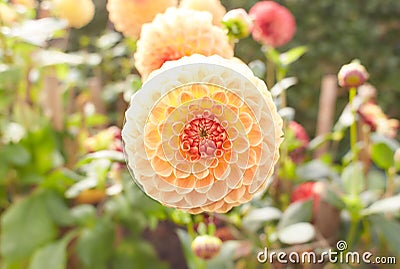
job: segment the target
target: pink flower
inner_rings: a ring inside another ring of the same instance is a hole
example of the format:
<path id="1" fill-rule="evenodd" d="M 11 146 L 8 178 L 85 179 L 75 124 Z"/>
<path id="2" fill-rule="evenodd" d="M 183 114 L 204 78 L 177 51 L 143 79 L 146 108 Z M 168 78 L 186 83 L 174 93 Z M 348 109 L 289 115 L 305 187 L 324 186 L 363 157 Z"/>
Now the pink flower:
<path id="1" fill-rule="evenodd" d="M 340 86 L 345 88 L 358 87 L 364 84 L 369 77 L 369 75 L 364 66 L 359 63 L 360 62 L 354 61 L 350 63 L 342 66 L 338 74 L 338 81 Z"/>
<path id="2" fill-rule="evenodd" d="M 361 117 L 366 124 L 370 126 L 371 130 L 381 134 L 385 136 L 393 138 L 396 137 L 398 129 L 400 125 L 398 119 L 389 119 L 380 106 L 378 106 L 374 101 L 369 101 L 360 106 L 358 112 Z"/>
<path id="3" fill-rule="evenodd" d="M 316 214 L 318 210 L 321 197 L 321 188 L 323 183 L 319 182 L 315 182 L 314 181 L 310 182 L 305 182 L 298 185 L 292 192 L 291 197 L 291 201 L 292 203 L 300 201 L 304 201 L 312 199 L 313 201 L 313 212 L 314 216 Z"/>
<path id="4" fill-rule="evenodd" d="M 254 19 L 254 28 L 252 34 L 253 38 L 257 41 L 269 46 L 275 47 L 279 47 L 289 42 L 292 38 L 296 30 L 296 25 L 295 18 L 289 10 L 275 2 L 271 1 L 262 1 L 256 3 L 249 11 L 250 16 Z"/>
<path id="5" fill-rule="evenodd" d="M 304 158 L 304 152 L 309 143 L 309 137 L 306 131 L 303 126 L 298 123 L 294 121 L 290 121 L 288 126 L 291 131 L 293 131 L 295 137 L 300 143 L 299 147 L 298 147 L 294 150 L 290 152 L 290 156 L 295 163 L 301 163 Z"/>

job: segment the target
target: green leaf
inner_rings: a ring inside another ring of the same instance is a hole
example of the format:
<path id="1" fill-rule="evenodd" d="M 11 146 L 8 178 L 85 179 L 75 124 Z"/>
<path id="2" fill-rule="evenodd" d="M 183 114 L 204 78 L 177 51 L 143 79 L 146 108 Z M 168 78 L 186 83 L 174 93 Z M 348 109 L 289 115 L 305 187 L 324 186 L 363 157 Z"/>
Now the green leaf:
<path id="1" fill-rule="evenodd" d="M 287 244 L 302 244 L 310 241 L 315 238 L 316 233 L 315 229 L 313 225 L 307 222 L 301 222 L 299 223 L 293 224 L 284 228 L 280 230 L 278 234 L 278 238 L 282 243 Z"/>
<path id="2" fill-rule="evenodd" d="M 125 161 L 123 153 L 118 151 L 108 150 L 101 150 L 103 151 L 99 151 L 92 153 L 88 154 L 85 156 L 78 162 L 77 167 L 79 167 L 85 164 L 89 163 L 93 160 L 100 159 L 106 159 L 117 162 L 123 162 Z"/>
<path id="3" fill-rule="evenodd" d="M 297 83 L 297 78 L 293 77 L 287 77 L 289 78 L 285 78 L 275 84 L 270 90 L 273 97 L 277 97 L 280 95 L 289 88 Z"/>
<path id="4" fill-rule="evenodd" d="M 37 20 L 26 20 L 20 25 L 11 29 L 11 35 L 17 37 L 30 44 L 38 46 L 44 46 L 48 40 L 54 36 L 55 32 L 66 28 L 68 22 L 64 21 L 58 20 L 54 18 L 44 18 Z"/>
<path id="5" fill-rule="evenodd" d="M 235 261 L 234 263 L 235 255 L 234 256 L 233 253 L 237 253 L 241 246 L 239 241 L 235 241 L 231 240 L 232 241 L 225 241 L 221 247 L 220 253 L 215 257 L 207 262 L 207 269 L 234 269 L 235 267 Z"/>
<path id="6" fill-rule="evenodd" d="M 157 257 L 155 252 L 151 245 L 145 241 L 136 238 L 132 239 L 128 238 L 121 242 L 116 249 L 115 253 L 112 258 L 112 268 L 121 269 L 130 269 L 134 268 L 149 269 L 157 268 L 161 269 L 165 269 L 169 268 L 165 262 L 160 261 Z"/>
<path id="7" fill-rule="evenodd" d="M 41 192 L 42 193 L 36 193 L 15 203 L 7 209 L 2 218 L 1 223 L 1 253 L 6 260 L 14 261 L 26 258 L 31 255 L 36 248 L 40 247 L 49 242 L 56 237 L 57 230 L 52 218 L 47 210 L 45 193 Z"/>
<path id="8" fill-rule="evenodd" d="M 96 208 L 92 205 L 87 204 L 84 204 L 73 207 L 71 210 L 71 214 L 72 216 L 79 225 L 86 226 L 91 226 L 95 223 L 96 219 Z"/>
<path id="9" fill-rule="evenodd" d="M 46 203 L 49 213 L 52 218 L 54 222 L 61 226 L 71 226 L 71 225 L 75 224 L 75 220 L 71 213 L 69 208 L 66 203 L 64 199 L 54 192 L 48 192 L 46 196 Z"/>
<path id="10" fill-rule="evenodd" d="M 330 167 L 326 164 L 319 160 L 313 160 L 303 165 L 299 166 L 296 170 L 297 175 L 304 180 L 315 180 L 325 178 L 331 178 L 335 179 L 339 177 L 335 171 Z"/>
<path id="11" fill-rule="evenodd" d="M 76 247 L 76 252 L 80 260 L 84 266 L 84 268 L 93 269 L 91 268 L 102 269 L 106 269 L 108 260 L 112 253 L 112 247 L 114 239 L 114 224 L 108 219 L 103 218 L 98 220 L 93 227 L 83 229 L 81 234 L 78 239 Z"/>
<path id="12" fill-rule="evenodd" d="M 308 50 L 306 46 L 301 46 L 293 48 L 286 52 L 281 54 L 280 57 L 280 61 L 283 66 L 287 66 L 296 61 L 303 55 L 308 51 L 306 50 Z"/>
<path id="13" fill-rule="evenodd" d="M 29 152 L 26 148 L 19 144 L 8 144 L 3 148 L 1 153 L 5 158 L 7 162 L 13 165 L 18 166 L 23 166 L 27 164 L 31 160 L 31 156 Z"/>
<path id="14" fill-rule="evenodd" d="M 254 74 L 256 76 L 261 79 L 265 77 L 266 70 L 266 66 L 265 66 L 264 62 L 263 62 L 259 60 L 253 60 L 255 61 L 251 61 L 248 65 Z"/>
<path id="15" fill-rule="evenodd" d="M 388 249 L 392 252 L 397 255 L 400 255 L 400 224 L 397 222 L 393 220 L 386 219 L 383 215 L 372 215 L 368 217 L 368 219 L 371 223 L 372 228 L 379 234 L 382 236 L 388 245 Z"/>
<path id="16" fill-rule="evenodd" d="M 29 269 L 42 269 L 46 268 L 57 269 L 65 269 L 67 265 L 67 246 L 73 235 L 74 234 L 70 233 L 62 239 L 51 243 L 35 251 L 30 264 Z"/>
<path id="17" fill-rule="evenodd" d="M 393 160 L 394 153 L 390 147 L 386 144 L 382 142 L 381 143 L 377 143 L 372 145 L 371 152 L 371 157 L 373 161 L 376 165 L 382 169 L 387 170 L 391 167 L 394 166 L 394 158 Z"/>
<path id="18" fill-rule="evenodd" d="M 276 65 L 279 66 L 280 64 L 279 53 L 275 48 L 271 47 L 263 47 L 263 50 L 265 53 L 266 58 L 271 61 Z"/>
<path id="19" fill-rule="evenodd" d="M 367 177 L 367 185 L 369 190 L 377 191 L 382 193 L 385 190 L 386 186 L 386 177 L 384 172 L 380 170 L 376 169 L 372 169 L 368 172 Z"/>
<path id="20" fill-rule="evenodd" d="M 177 229 L 176 232 L 180 240 L 186 261 L 189 269 L 196 269 L 196 259 L 197 259 L 193 252 L 191 248 L 191 239 L 189 235 L 186 231 L 179 229 Z"/>
<path id="21" fill-rule="evenodd" d="M 282 212 L 278 209 L 274 207 L 270 206 L 266 207 L 257 209 L 253 209 L 244 217 L 242 222 L 244 228 L 249 230 L 252 231 L 257 231 L 258 229 L 262 227 L 263 223 L 270 221 L 277 220 L 282 216 Z"/>
<path id="22" fill-rule="evenodd" d="M 313 201 L 311 200 L 307 200 L 305 201 L 301 201 L 290 204 L 289 206 L 284 212 L 278 224 L 278 230 L 280 230 L 290 225 L 301 222 L 307 222 L 311 221 L 312 215 L 312 207 Z"/>
<path id="23" fill-rule="evenodd" d="M 344 169 L 342 173 L 342 177 L 341 177 L 344 189 L 348 194 L 356 195 L 363 191 L 365 187 L 365 183 L 362 169 L 362 165 L 359 161 L 358 163 L 352 163 L 346 167 Z"/>
<path id="24" fill-rule="evenodd" d="M 365 215 L 380 213 L 387 213 L 392 212 L 390 213 L 398 212 L 400 209 L 400 195 L 395 196 L 379 200 L 374 203 L 364 210 L 361 212 Z"/>

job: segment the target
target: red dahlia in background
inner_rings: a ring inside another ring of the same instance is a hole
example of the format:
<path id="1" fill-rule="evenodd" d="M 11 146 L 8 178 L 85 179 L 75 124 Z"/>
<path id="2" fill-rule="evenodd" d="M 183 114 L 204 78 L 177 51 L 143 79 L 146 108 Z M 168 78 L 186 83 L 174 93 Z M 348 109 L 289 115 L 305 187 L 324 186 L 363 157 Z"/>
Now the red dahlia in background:
<path id="1" fill-rule="evenodd" d="M 296 24 L 295 19 L 291 12 L 286 8 L 273 1 L 262 1 L 258 2 L 250 9 L 249 14 L 254 20 L 254 26 L 252 34 L 253 38 L 257 41 L 269 46 L 275 47 L 279 47 L 289 42 L 293 37 L 296 30 Z"/>

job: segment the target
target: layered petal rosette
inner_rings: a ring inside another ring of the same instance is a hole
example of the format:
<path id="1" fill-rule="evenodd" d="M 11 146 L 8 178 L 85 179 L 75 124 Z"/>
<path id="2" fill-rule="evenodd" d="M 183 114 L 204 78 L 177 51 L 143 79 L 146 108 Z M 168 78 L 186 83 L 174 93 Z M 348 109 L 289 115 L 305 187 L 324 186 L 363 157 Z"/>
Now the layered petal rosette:
<path id="1" fill-rule="evenodd" d="M 142 25 L 146 23 L 151 22 L 156 15 L 165 11 L 169 7 L 177 6 L 178 2 L 177 0 L 107 0 L 107 9 L 109 13 L 109 17 L 110 21 L 114 24 L 115 28 L 126 36 L 135 39 L 137 39 L 140 35 Z"/>
<path id="2" fill-rule="evenodd" d="M 132 98 L 130 106 L 126 113 L 126 121 L 122 133 L 128 166 L 137 183 L 149 196 L 165 205 L 187 211 L 196 214 L 204 211 L 215 212 L 225 212 L 238 205 L 250 201 L 255 193 L 265 189 L 269 183 L 276 162 L 279 156 L 279 146 L 282 140 L 282 121 L 277 112 L 270 94 L 264 82 L 255 77 L 247 66 L 236 58 L 228 60 L 216 55 L 208 57 L 200 55 L 193 55 L 179 60 L 166 62 L 160 69 L 152 73 L 142 87 Z"/>
<path id="3" fill-rule="evenodd" d="M 161 67 L 164 62 L 180 59 L 181 57 L 188 56 L 195 54 L 201 54 L 206 56 L 210 56 L 216 54 L 226 58 L 232 58 L 234 53 L 228 37 L 223 29 L 212 24 L 212 17 L 209 12 L 178 8 L 168 8 L 165 13 L 157 15 L 152 22 L 143 25 L 141 34 L 137 44 L 137 50 L 134 56 L 135 66 L 141 75 L 144 81 L 151 72 Z"/>

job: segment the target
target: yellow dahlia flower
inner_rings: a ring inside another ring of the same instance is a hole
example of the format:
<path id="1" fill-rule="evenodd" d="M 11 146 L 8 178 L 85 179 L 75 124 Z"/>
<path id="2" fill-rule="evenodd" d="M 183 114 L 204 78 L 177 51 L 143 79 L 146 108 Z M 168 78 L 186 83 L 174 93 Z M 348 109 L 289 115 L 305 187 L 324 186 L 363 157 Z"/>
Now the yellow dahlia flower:
<path id="1" fill-rule="evenodd" d="M 206 11 L 211 13 L 213 17 L 213 24 L 216 25 L 220 26 L 221 24 L 222 19 L 226 13 L 226 11 L 225 7 L 221 4 L 220 0 L 182 0 L 180 3 L 180 7 L 195 10 L 202 11 Z"/>
<path id="2" fill-rule="evenodd" d="M 76 28 L 80 28 L 86 25 L 93 19 L 95 11 L 95 6 L 92 0 L 54 0 L 54 8 L 56 16 L 60 18 L 68 21 L 70 27 Z"/>
<path id="3" fill-rule="evenodd" d="M 208 12 L 204 12 L 185 9 L 168 8 L 165 13 L 157 15 L 151 23 L 143 25 L 140 39 L 137 44 L 137 50 L 134 56 L 135 60 L 135 66 L 142 76 L 143 81 L 152 71 L 161 67 L 165 61 L 176 60 L 184 56 L 188 56 L 194 54 L 201 54 L 206 56 L 210 56 L 216 54 L 225 58 L 229 58 L 233 57 L 233 49 L 229 42 L 228 38 L 223 30 L 213 25 L 211 16 Z"/>
<path id="4" fill-rule="evenodd" d="M 156 14 L 162 13 L 169 7 L 177 6 L 177 0 L 108 0 L 107 7 L 109 14 L 109 19 L 114 25 L 117 30 L 121 32 L 126 36 L 136 39 L 139 37 L 142 25 L 145 23 L 152 21 Z"/>
<path id="5" fill-rule="evenodd" d="M 126 157 L 131 173 L 138 184 L 149 196 L 165 205 L 187 211 L 196 214 L 204 211 L 213 212 L 225 212 L 238 205 L 250 201 L 255 193 L 265 189 L 269 183 L 276 162 L 279 156 L 279 146 L 282 140 L 282 120 L 279 116 L 271 96 L 264 82 L 255 77 L 247 65 L 235 59 L 225 59 L 216 55 L 208 57 L 201 55 L 193 55 L 179 60 L 166 62 L 160 69 L 152 73 L 142 87 L 132 98 L 130 106 L 126 112 L 126 122 L 122 131 Z"/>
<path id="6" fill-rule="evenodd" d="M 16 21 L 17 17 L 17 15 L 16 11 L 6 4 L 4 3 L 0 3 L 0 25 L 3 24 L 10 24 Z"/>

